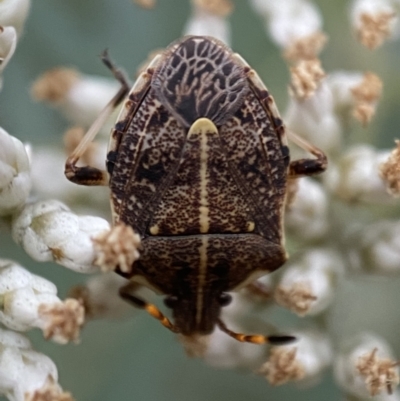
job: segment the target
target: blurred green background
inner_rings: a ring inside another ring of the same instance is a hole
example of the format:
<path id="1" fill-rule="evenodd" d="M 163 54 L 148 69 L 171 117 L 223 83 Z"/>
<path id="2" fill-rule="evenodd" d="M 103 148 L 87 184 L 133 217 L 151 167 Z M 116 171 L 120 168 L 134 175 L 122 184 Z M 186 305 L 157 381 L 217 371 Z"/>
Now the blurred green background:
<path id="1" fill-rule="evenodd" d="M 110 76 L 109 72 L 97 57 L 105 48 L 109 49 L 112 58 L 133 77 L 137 67 L 153 49 L 164 47 L 181 35 L 182 29 L 190 13 L 189 0 L 159 0 L 156 9 L 149 11 L 141 9 L 128 0 L 41 0 L 34 2 L 23 35 L 13 59 L 6 69 L 3 90 L 0 94 L 0 126 L 19 139 L 36 144 L 44 143 L 62 147 L 62 134 L 69 125 L 57 112 L 43 104 L 33 103 L 28 92 L 34 79 L 46 70 L 59 65 L 76 67 L 84 73 Z M 30 333 L 36 348 L 50 356 L 58 366 L 61 385 L 79 400 L 93 401 L 130 400 L 202 401 L 206 399 L 223 401 L 260 400 L 338 400 L 341 396 L 328 371 L 322 382 L 313 388 L 300 389 L 292 384 L 273 389 L 263 379 L 252 374 L 212 369 L 201 361 L 187 358 L 174 336 L 145 314 L 140 312 L 136 318 L 128 321 L 99 321 L 89 323 L 83 332 L 81 345 L 60 346 L 42 341 L 41 333 Z M 370 70 L 381 76 L 384 82 L 384 97 L 378 109 L 378 116 L 366 130 L 353 123 L 345 139 L 349 142 L 366 142 L 390 148 L 400 126 L 400 80 L 398 76 L 400 61 L 400 42 L 393 42 L 374 52 L 370 52 L 357 43 L 350 30 L 347 13 L 348 0 L 320 0 L 316 2 L 324 15 L 324 29 L 329 36 L 329 43 L 322 56 L 323 65 L 328 72 L 339 69 Z M 279 108 L 284 111 L 287 99 L 288 70 L 277 49 L 265 34 L 262 20 L 253 12 L 247 0 L 235 0 L 236 9 L 231 17 L 232 45 L 259 73 L 275 97 Z M 0 257 L 14 259 L 34 272 L 48 278 L 57 284 L 62 298 L 69 287 L 86 279 L 57 265 L 33 263 L 20 249 L 13 245 L 7 233 L 3 231 L 0 237 Z"/>

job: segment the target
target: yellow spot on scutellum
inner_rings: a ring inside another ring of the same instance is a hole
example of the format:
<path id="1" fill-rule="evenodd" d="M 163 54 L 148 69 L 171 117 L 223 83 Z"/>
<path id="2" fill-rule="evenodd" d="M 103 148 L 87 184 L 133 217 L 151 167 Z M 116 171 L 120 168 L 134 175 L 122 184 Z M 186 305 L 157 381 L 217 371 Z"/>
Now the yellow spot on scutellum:
<path id="1" fill-rule="evenodd" d="M 229 15 L 233 10 L 233 3 L 229 0 L 192 0 L 192 4 L 202 9 L 207 12 L 218 16 L 225 17 Z"/>
<path id="2" fill-rule="evenodd" d="M 268 360 L 260 369 L 259 373 L 265 376 L 271 385 L 281 385 L 290 381 L 294 381 L 301 380 L 305 375 L 305 370 L 303 364 L 296 359 L 297 351 L 297 347 L 272 347 L 270 353 Z"/>
<path id="3" fill-rule="evenodd" d="M 159 232 L 159 226 L 157 225 L 155 225 L 150 228 L 150 233 L 153 235 L 157 235 Z"/>
<path id="4" fill-rule="evenodd" d="M 249 222 L 247 222 L 247 231 L 250 232 L 254 231 L 255 225 L 255 223 L 251 221 Z"/>
<path id="5" fill-rule="evenodd" d="M 53 68 L 46 72 L 35 81 L 32 87 L 31 92 L 33 98 L 38 101 L 46 101 L 52 103 L 58 103 L 64 100 L 68 93 L 80 78 L 79 72 L 73 69 L 65 68 Z"/>
<path id="6" fill-rule="evenodd" d="M 371 13 L 362 12 L 357 23 L 356 32 L 359 40 L 364 46 L 372 50 L 382 45 L 386 39 L 391 36 L 396 12 L 382 11 L 381 12 Z"/>
<path id="7" fill-rule="evenodd" d="M 327 37 L 323 32 L 317 31 L 310 35 L 305 36 L 294 40 L 284 51 L 283 56 L 288 60 L 292 62 L 294 61 L 297 62 L 301 60 L 313 60 L 317 57 L 324 47 L 327 41 Z"/>
<path id="8" fill-rule="evenodd" d="M 295 66 L 290 68 L 291 74 L 291 79 L 290 92 L 292 96 L 299 99 L 303 99 L 311 97 L 319 87 L 320 83 L 325 76 L 325 73 L 321 65 L 320 60 L 315 58 L 311 60 L 302 60 Z"/>
<path id="9" fill-rule="evenodd" d="M 373 396 L 380 394 L 382 391 L 386 391 L 390 394 L 392 394 L 393 390 L 399 383 L 398 362 L 392 360 L 388 358 L 379 358 L 377 354 L 379 349 L 375 348 L 372 351 L 360 356 L 355 366 L 358 372 L 365 380 L 365 384 L 370 395 Z"/>
<path id="10" fill-rule="evenodd" d="M 381 79 L 377 75 L 367 71 L 364 75 L 363 80 L 356 86 L 350 89 L 354 99 L 353 116 L 364 125 L 366 125 L 370 122 L 376 111 L 378 101 L 382 94 L 382 89 L 383 85 Z"/>
<path id="11" fill-rule="evenodd" d="M 129 226 L 120 221 L 110 230 L 99 235 L 92 239 L 96 256 L 93 264 L 99 266 L 103 272 L 115 270 L 118 266 L 121 271 L 127 273 L 131 272 L 133 262 L 139 258 L 140 236 Z"/>
<path id="12" fill-rule="evenodd" d="M 388 192 L 394 196 L 400 196 L 400 141 L 396 140 L 395 142 L 397 146 L 391 153 L 386 161 L 380 165 L 380 175 L 387 185 Z"/>

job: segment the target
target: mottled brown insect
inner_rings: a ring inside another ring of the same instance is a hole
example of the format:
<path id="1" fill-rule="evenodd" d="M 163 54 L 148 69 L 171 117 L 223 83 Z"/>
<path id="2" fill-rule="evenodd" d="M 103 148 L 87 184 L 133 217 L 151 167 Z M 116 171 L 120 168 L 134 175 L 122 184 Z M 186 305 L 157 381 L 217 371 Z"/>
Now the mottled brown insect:
<path id="1" fill-rule="evenodd" d="M 210 334 L 216 326 L 238 340 L 257 343 L 290 341 L 291 336 L 246 335 L 230 331 L 220 318 L 221 308 L 229 303 L 230 297 L 228 293 L 249 284 L 259 277 L 280 267 L 288 259 L 284 244 L 283 217 L 288 178 L 322 172 L 326 167 L 326 157 L 322 152 L 292 134 L 291 139 L 314 155 L 316 159 L 303 159 L 290 162 L 285 129 L 272 98 L 256 73 L 243 59 L 212 37 L 188 36 L 168 47 L 165 52 L 156 56 L 126 96 L 129 89 L 122 75 L 105 56 L 104 60 L 122 84 L 122 88 L 86 135 L 82 143 L 69 158 L 66 165 L 66 175 L 71 181 L 85 185 L 110 185 L 114 223 L 122 222 L 133 227 L 142 237 L 141 257 L 133 264 L 131 273 L 121 275 L 145 284 L 159 293 L 167 295 L 165 302 L 173 311 L 174 324 L 155 307 L 129 293 L 129 286 L 121 289 L 120 293 L 124 298 L 145 309 L 173 331 L 185 335 Z M 77 167 L 76 163 L 114 106 L 126 98 L 112 134 L 106 163 L 107 172 L 90 167 Z"/>

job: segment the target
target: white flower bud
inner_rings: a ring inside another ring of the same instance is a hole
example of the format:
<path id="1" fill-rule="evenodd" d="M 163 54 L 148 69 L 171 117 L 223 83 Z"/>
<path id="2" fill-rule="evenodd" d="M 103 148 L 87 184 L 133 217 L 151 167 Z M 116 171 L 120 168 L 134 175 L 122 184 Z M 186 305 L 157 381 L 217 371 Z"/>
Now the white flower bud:
<path id="1" fill-rule="evenodd" d="M 357 270 L 371 273 L 386 274 L 398 274 L 400 271 L 399 259 L 400 261 L 400 223 L 396 221 L 381 221 L 379 222 L 363 227 L 352 234 L 347 241 L 351 246 L 349 249 L 349 255 L 352 268 Z"/>
<path id="2" fill-rule="evenodd" d="M 45 201 L 27 205 L 19 214 L 14 217 L 12 224 L 12 235 L 15 241 L 22 246 L 31 257 L 39 261 L 53 261 L 73 270 L 84 273 L 98 271 L 97 267 L 93 265 L 95 255 L 92 238 L 110 229 L 109 223 L 102 218 L 90 216 L 78 216 L 71 212 L 67 206 L 57 201 Z"/>
<path id="3" fill-rule="evenodd" d="M 331 90 L 324 80 L 320 84 L 313 96 L 303 99 L 291 97 L 284 118 L 286 125 L 289 129 L 328 153 L 337 151 L 341 142 L 341 128 L 339 120 L 336 115 L 334 109 L 334 104 Z"/>
<path id="4" fill-rule="evenodd" d="M 36 399 L 45 399 L 38 396 L 51 393 L 52 397 L 46 399 L 71 401 L 72 399 L 69 394 L 63 393 L 61 387 L 57 384 L 58 376 L 57 368 L 49 357 L 33 350 L 30 342 L 25 336 L 8 330 L 0 329 L 0 394 L 4 395 L 11 401 L 30 401 Z M 65 398 L 60 398 L 62 394 Z"/>
<path id="5" fill-rule="evenodd" d="M 11 136 L 0 128 L 0 216 L 10 214 L 23 205 L 28 197 L 31 188 L 30 167 L 29 160 L 24 145 L 17 139 Z"/>
<path id="6" fill-rule="evenodd" d="M 297 192 L 295 193 L 293 202 L 289 205 L 285 217 L 285 224 L 288 232 L 298 240 L 308 242 L 320 240 L 326 234 L 329 227 L 328 216 L 328 201 L 327 196 L 323 188 L 319 183 L 309 177 L 304 177 L 298 180 Z"/>
<path id="7" fill-rule="evenodd" d="M 1 302 L 0 317 L 0 322 L 9 328 L 14 330 L 25 331 L 37 326 L 44 331 L 46 337 L 60 343 L 65 343 L 71 340 L 76 340 L 79 333 L 79 328 L 83 323 L 82 308 L 76 300 L 68 300 L 63 303 L 57 296 L 57 290 L 54 284 L 41 277 L 32 274 L 22 267 L 11 261 L 0 259 L 0 298 Z"/>
<path id="8" fill-rule="evenodd" d="M 228 45 L 230 44 L 231 40 L 230 25 L 225 17 L 210 13 L 199 7 L 195 7 L 192 15 L 187 22 L 183 31 L 185 35 L 205 35 L 214 37 L 218 39 Z"/>
<path id="9" fill-rule="evenodd" d="M 23 25 L 27 17 L 30 7 L 30 0 L 2 0 L 0 3 L 0 26 L 10 26 L 15 28 L 19 35 L 22 33 Z"/>
<path id="10" fill-rule="evenodd" d="M 17 42 L 17 33 L 14 27 L 9 26 L 3 27 L 0 22 L 0 91 L 2 88 L 2 75 L 3 71 L 13 55 L 14 54 Z M 0 21 L 1 19 L 1 5 L 5 2 L 0 2 Z"/>
<path id="11" fill-rule="evenodd" d="M 333 351 L 332 346 L 327 336 L 317 331 L 299 331 L 293 333 L 297 340 L 294 344 L 272 347 L 268 361 L 261 366 L 260 373 L 266 376 L 267 380 L 274 385 L 280 385 L 290 381 L 314 382 L 331 363 L 333 355 Z"/>
<path id="12" fill-rule="evenodd" d="M 303 37 L 309 36 L 321 30 L 322 24 L 322 18 L 318 10 L 315 5 L 305 0 L 282 0 L 278 1 L 270 0 L 253 0 L 252 3 L 257 12 L 263 15 L 265 19 L 266 31 L 279 47 L 285 48 L 289 46 L 295 41 Z"/>
<path id="13" fill-rule="evenodd" d="M 343 263 L 339 254 L 331 250 L 323 249 L 314 249 L 308 251 L 287 266 L 275 290 L 275 298 L 277 302 L 283 306 L 288 308 L 301 316 L 308 315 L 316 315 L 324 311 L 331 303 L 334 297 L 334 292 L 336 284 L 343 271 Z"/>
<path id="14" fill-rule="evenodd" d="M 347 341 L 342 346 L 340 351 L 335 358 L 334 365 L 334 376 L 338 385 L 346 392 L 358 398 L 366 398 L 370 396 L 374 396 L 385 392 L 390 394 L 399 383 L 398 368 L 398 363 L 394 360 L 392 351 L 386 341 L 375 335 L 363 333 Z"/>
<path id="15" fill-rule="evenodd" d="M 386 185 L 380 175 L 380 166 L 388 157 L 391 151 L 379 151 L 368 145 L 359 145 L 350 149 L 342 155 L 336 166 L 332 164 L 323 177 L 326 187 L 339 198 L 348 202 L 385 203 L 392 202 L 393 198 L 388 193 L 386 189 Z"/>
<path id="16" fill-rule="evenodd" d="M 120 84 L 114 79 L 101 77 L 97 76 L 83 75 L 74 70 L 65 68 L 56 68 L 45 73 L 36 80 L 32 88 L 32 96 L 39 101 L 46 101 L 58 108 L 72 124 L 84 127 L 89 127 L 96 119 L 106 105 L 118 91 Z M 102 128 L 102 132 L 109 132 L 115 120 L 117 111 L 109 118 L 109 123 Z"/>

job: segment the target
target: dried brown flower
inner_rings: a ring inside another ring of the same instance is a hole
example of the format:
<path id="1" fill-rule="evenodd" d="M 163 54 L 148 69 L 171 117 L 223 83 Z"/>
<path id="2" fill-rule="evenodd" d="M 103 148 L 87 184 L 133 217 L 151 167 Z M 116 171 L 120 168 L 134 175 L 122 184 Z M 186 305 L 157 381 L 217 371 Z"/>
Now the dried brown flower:
<path id="1" fill-rule="evenodd" d="M 374 348 L 371 352 L 367 353 L 360 357 L 356 365 L 356 368 L 361 376 L 365 377 L 365 382 L 367 389 L 371 396 L 375 396 L 385 390 L 391 395 L 393 391 L 393 388 L 399 384 L 398 363 L 388 358 L 379 358 L 377 355 L 378 349 Z"/>
<path id="2" fill-rule="evenodd" d="M 138 259 L 139 255 L 138 250 L 140 246 L 140 237 L 131 227 L 121 222 L 113 227 L 108 231 L 92 239 L 97 256 L 94 264 L 100 267 L 104 272 L 114 270 L 118 266 L 122 272 L 129 273 L 131 270 L 133 262 Z"/>
<path id="3" fill-rule="evenodd" d="M 389 193 L 395 196 L 400 196 L 400 141 L 396 140 L 395 142 L 397 146 L 391 153 L 386 162 L 382 163 L 380 166 L 380 174 L 382 178 L 387 184 L 387 189 Z"/>
<path id="4" fill-rule="evenodd" d="M 291 310 L 297 314 L 301 316 L 306 315 L 313 303 L 317 298 L 313 293 L 311 286 L 309 282 L 297 282 L 288 287 L 278 286 L 275 291 L 275 299 L 278 304 Z"/>
<path id="5" fill-rule="evenodd" d="M 72 86 L 79 80 L 80 76 L 79 72 L 73 69 L 63 68 L 55 68 L 46 72 L 35 81 L 32 87 L 31 92 L 34 99 L 38 101 L 47 101 L 53 103 L 57 103 L 63 101 Z"/>
<path id="6" fill-rule="evenodd" d="M 314 59 L 310 60 L 302 60 L 295 66 L 290 68 L 291 74 L 291 86 L 290 84 L 291 95 L 299 99 L 304 99 L 309 97 L 313 95 L 317 89 L 321 81 L 325 77 L 325 73 L 322 67 L 319 59 Z"/>
<path id="7" fill-rule="evenodd" d="M 273 347 L 270 351 L 270 355 L 268 361 L 264 364 L 262 366 L 259 373 L 265 375 L 269 383 L 273 385 L 281 385 L 290 381 L 301 380 L 305 375 L 305 371 L 303 365 L 296 359 L 297 349 L 296 347 Z"/>
<path id="8" fill-rule="evenodd" d="M 230 14 L 233 10 L 233 5 L 231 1 L 229 0 L 192 0 L 193 5 L 194 5 L 202 9 L 211 14 L 213 14 L 219 16 L 224 17 Z"/>
<path id="9" fill-rule="evenodd" d="M 70 341 L 78 342 L 80 329 L 84 322 L 84 309 L 80 302 L 75 299 L 67 299 L 63 302 L 61 302 L 51 305 L 46 305 L 44 304 L 40 305 L 38 310 L 40 317 L 44 319 L 47 323 L 44 329 L 44 334 L 47 339 L 52 338 L 61 343 L 66 343 Z"/>
<path id="10" fill-rule="evenodd" d="M 365 12 L 360 15 L 358 23 L 358 26 L 356 30 L 358 39 L 363 45 L 372 50 L 382 45 L 385 40 L 391 35 L 392 25 L 393 21 L 396 16 L 396 12 L 386 12 L 382 11 L 374 14 Z"/>
<path id="11" fill-rule="evenodd" d="M 375 114 L 378 101 L 382 94 L 383 85 L 381 79 L 377 75 L 370 72 L 366 72 L 361 83 L 351 89 L 354 100 L 353 116 L 364 125 L 367 125 Z"/>
<path id="12" fill-rule="evenodd" d="M 152 9 L 154 8 L 156 4 L 156 0 L 134 0 L 134 3 L 138 5 L 143 8 L 148 9 Z"/>
<path id="13" fill-rule="evenodd" d="M 287 60 L 296 62 L 302 60 L 311 60 L 316 59 L 318 55 L 324 47 L 327 41 L 327 36 L 323 33 L 319 31 L 312 34 L 298 39 L 292 42 L 290 46 L 285 49 L 283 55 Z"/>

